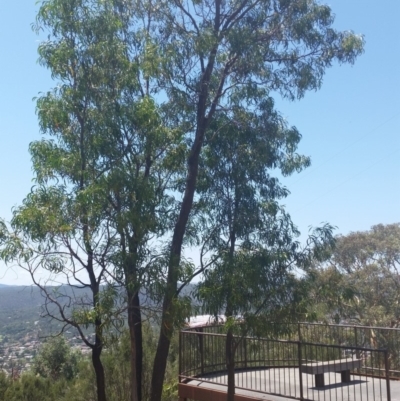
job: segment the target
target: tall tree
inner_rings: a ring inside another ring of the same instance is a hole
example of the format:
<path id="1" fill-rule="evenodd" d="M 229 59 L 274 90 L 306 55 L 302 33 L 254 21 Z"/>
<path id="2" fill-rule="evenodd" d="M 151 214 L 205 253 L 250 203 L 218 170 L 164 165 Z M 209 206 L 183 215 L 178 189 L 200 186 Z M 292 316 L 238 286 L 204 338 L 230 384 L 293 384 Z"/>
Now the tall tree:
<path id="1" fill-rule="evenodd" d="M 71 0 L 67 2 L 54 0 L 43 2 L 38 13 L 36 29 L 49 30 L 50 38 L 39 46 L 40 63 L 51 70 L 53 78 L 59 80 L 59 86 L 54 90 L 40 96 L 37 105 L 40 127 L 44 135 L 43 140 L 32 143 L 30 147 L 36 184 L 20 208 L 16 209 L 11 225 L 16 235 L 8 236 L 2 256 L 7 260 L 18 259 L 30 272 L 34 280 L 45 292 L 47 301 L 56 306 L 57 317 L 51 309 L 47 309 L 49 314 L 79 329 L 82 340 L 92 349 L 92 360 L 96 375 L 98 400 L 106 400 L 104 370 L 101 361 L 107 316 L 106 309 L 112 310 L 114 299 L 101 289 L 107 282 L 115 284 L 115 263 L 113 259 L 118 250 L 119 232 L 110 218 L 110 206 L 108 200 L 111 157 L 104 157 L 105 152 L 111 152 L 117 160 L 121 157 L 121 147 L 126 144 L 128 134 L 112 131 L 113 126 L 108 122 L 122 119 L 115 111 L 118 105 L 116 100 L 124 99 L 132 104 L 131 93 L 135 90 L 134 81 L 136 70 L 127 57 L 127 47 L 124 43 L 124 20 L 115 2 L 106 2 Z M 66 310 L 72 299 L 61 294 L 61 298 L 50 293 L 36 276 L 38 268 L 43 268 L 57 275 L 66 275 L 68 284 L 88 288 L 91 292 L 91 299 L 80 301 L 81 310 Z M 95 326 L 95 342 L 89 341 L 81 326 Z M 123 114 L 129 122 L 138 110 L 131 108 L 131 115 Z M 136 397 L 137 386 L 134 380 L 135 389 L 132 397 Z M 133 375 L 136 379 L 134 362 Z"/>
<path id="2" fill-rule="evenodd" d="M 325 69 L 335 61 L 352 63 L 363 50 L 363 38 L 350 32 L 338 32 L 332 28 L 334 18 L 329 7 L 310 0 L 249 0 L 228 2 L 223 0 L 207 1 L 177 1 L 161 2 L 155 8 L 152 2 L 143 3 L 148 14 L 154 15 L 152 20 L 151 41 L 159 55 L 160 85 L 168 97 L 167 105 L 172 116 L 187 128 L 186 134 L 189 147 L 185 182 L 182 188 L 183 195 L 179 212 L 172 231 L 165 297 L 163 303 L 161 330 L 154 365 L 152 384 L 152 401 L 160 401 L 163 380 L 170 341 L 174 326 L 174 301 L 177 295 L 180 266 L 185 236 L 195 199 L 200 160 L 203 156 L 203 147 L 218 131 L 212 130 L 212 123 L 222 113 L 232 118 L 232 105 L 244 111 L 256 108 L 272 90 L 290 99 L 301 98 L 307 90 L 314 90 L 320 87 Z"/>
<path id="3" fill-rule="evenodd" d="M 289 216 L 279 204 L 279 200 L 285 197 L 288 192 L 270 173 L 271 168 L 278 167 L 285 175 L 308 165 L 309 159 L 295 153 L 300 136 L 295 128 L 288 128 L 283 120 L 273 108 L 272 99 L 266 99 L 252 112 L 233 112 L 233 121 L 221 119 L 217 122 L 221 127 L 218 134 L 205 145 L 198 185 L 198 207 L 204 208 L 203 222 L 204 242 L 201 256 L 207 255 L 208 260 L 201 263 L 204 269 L 205 280 L 199 284 L 198 292 L 206 313 L 214 315 L 224 313 L 228 320 L 226 343 L 226 360 L 228 375 L 228 400 L 234 400 L 234 382 L 235 352 L 246 333 L 251 329 L 256 332 L 262 322 L 278 321 L 282 322 L 300 316 L 299 298 L 302 280 L 296 280 L 292 270 L 308 266 L 314 256 L 322 256 L 324 247 L 333 244 L 332 229 L 328 224 L 310 237 L 309 246 L 302 250 L 296 239 L 299 234 Z M 234 338 L 236 317 L 239 316 L 239 336 Z"/>
<path id="4" fill-rule="evenodd" d="M 160 109 L 151 97 L 149 83 L 155 58 L 145 30 L 130 30 L 137 17 L 131 4 L 116 0 L 101 2 L 90 0 L 59 1 L 51 0 L 43 3 L 39 11 L 37 27 L 51 32 L 51 39 L 40 46 L 41 62 L 51 69 L 54 78 L 60 81 L 60 89 L 38 100 L 38 109 L 43 131 L 51 136 L 55 136 L 55 144 L 43 142 L 33 146 L 35 168 L 42 162 L 47 164 L 40 172 L 39 180 L 62 179 L 68 189 L 70 184 L 75 185 L 76 177 L 70 172 L 80 168 L 85 170 L 80 187 L 73 187 L 72 191 L 79 190 L 98 214 L 94 223 L 107 228 L 106 234 L 112 238 L 112 246 L 106 247 L 107 253 L 102 260 L 107 266 L 107 271 L 114 281 L 125 286 L 131 339 L 131 400 L 141 399 L 142 362 L 142 319 L 139 295 L 143 282 L 157 281 L 161 272 L 155 267 L 146 269 L 154 256 L 147 246 L 152 236 L 161 237 L 165 230 L 169 209 L 173 207 L 172 197 L 166 193 L 168 182 L 182 159 L 181 130 L 176 127 L 166 127 L 163 122 Z M 80 154 L 71 154 L 71 143 L 81 143 Z"/>
<path id="5" fill-rule="evenodd" d="M 105 261 L 113 247 L 113 238 L 108 236 L 107 227 L 94 225 L 95 216 L 93 213 L 82 213 L 81 204 L 72 200 L 70 195 L 54 187 L 38 187 L 25 200 L 23 205 L 15 210 L 11 225 L 12 230 L 8 231 L 6 225 L 2 227 L 3 238 L 1 242 L 0 257 L 7 263 L 16 263 L 30 274 L 33 282 L 39 287 L 45 300 L 42 317 L 53 319 L 60 323 L 61 333 L 71 328 L 76 330 L 82 341 L 90 349 L 96 380 L 98 400 L 105 401 L 104 369 L 100 358 L 106 341 L 107 330 L 111 325 L 120 326 L 122 308 L 116 308 L 115 297 L 117 291 L 107 271 L 108 266 Z M 94 332 L 94 339 L 87 333 L 90 327 Z M 67 282 L 65 286 L 53 287 L 59 282 Z M 85 201 L 92 200 L 87 195 Z"/>

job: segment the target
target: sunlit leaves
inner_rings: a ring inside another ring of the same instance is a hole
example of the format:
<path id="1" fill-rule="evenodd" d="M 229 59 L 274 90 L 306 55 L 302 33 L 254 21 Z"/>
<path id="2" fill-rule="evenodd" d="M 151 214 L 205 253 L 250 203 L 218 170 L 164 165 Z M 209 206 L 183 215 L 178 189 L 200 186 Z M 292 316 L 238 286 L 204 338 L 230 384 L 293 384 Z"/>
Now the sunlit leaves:
<path id="1" fill-rule="evenodd" d="M 345 236 L 337 237 L 336 247 L 328 262 L 316 264 L 310 272 L 310 280 L 313 286 L 312 294 L 317 305 L 330 318 L 339 321 L 345 321 L 368 325 L 398 327 L 400 320 L 400 282 L 399 278 L 400 254 L 400 234 L 399 223 L 373 226 L 370 230 L 363 232 L 353 232 Z"/>
<path id="2" fill-rule="evenodd" d="M 222 116 L 211 125 L 205 146 L 198 186 L 198 204 L 208 218 L 204 218 L 202 226 L 203 249 L 209 263 L 204 280 L 199 286 L 198 294 L 206 312 L 213 314 L 225 313 L 229 316 L 239 316 L 239 327 L 244 321 L 255 330 L 259 325 L 258 318 L 265 320 L 295 319 L 305 312 L 303 281 L 294 277 L 293 270 L 308 268 L 314 259 L 322 260 L 327 258 L 333 241 L 332 234 L 333 227 L 326 225 L 315 230 L 310 235 L 307 246 L 303 249 L 297 239 L 299 232 L 292 222 L 289 215 L 278 202 L 289 193 L 270 172 L 274 169 L 280 169 L 285 176 L 309 166 L 309 159 L 296 153 L 301 136 L 295 127 L 290 128 L 273 107 L 272 98 L 258 103 L 256 111 L 244 110 L 239 104 L 230 114 Z"/>

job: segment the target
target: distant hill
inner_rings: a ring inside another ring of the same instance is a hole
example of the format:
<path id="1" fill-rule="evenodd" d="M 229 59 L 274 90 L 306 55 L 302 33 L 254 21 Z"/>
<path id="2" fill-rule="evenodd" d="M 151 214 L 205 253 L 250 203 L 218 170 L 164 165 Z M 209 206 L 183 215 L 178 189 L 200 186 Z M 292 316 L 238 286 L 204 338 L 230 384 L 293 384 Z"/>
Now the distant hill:
<path id="1" fill-rule="evenodd" d="M 45 336 L 46 334 L 59 332 L 62 324 L 47 318 L 42 318 L 41 315 L 43 311 L 44 299 L 39 289 L 35 286 L 11 286 L 0 284 L 0 342 L 5 339 L 9 341 L 17 340 L 23 338 L 28 335 L 30 336 L 34 333 L 38 336 Z M 74 296 L 79 297 L 85 297 L 91 295 L 88 289 L 74 289 Z M 72 289 L 68 286 L 60 286 L 57 291 L 67 295 L 72 295 Z M 195 285 L 190 285 L 184 290 L 182 295 L 191 295 Z M 141 302 L 149 302 L 147 297 L 143 296 Z M 56 290 L 58 287 L 47 287 L 51 290 Z M 76 334 L 71 329 L 71 336 Z"/>
<path id="2" fill-rule="evenodd" d="M 17 340 L 23 338 L 28 335 L 32 335 L 34 331 L 38 336 L 41 332 L 44 335 L 56 329 L 55 324 L 47 319 L 41 319 L 41 306 L 45 303 L 38 288 L 34 286 L 14 286 L 0 285 L 0 336 L 4 339 L 11 341 Z"/>

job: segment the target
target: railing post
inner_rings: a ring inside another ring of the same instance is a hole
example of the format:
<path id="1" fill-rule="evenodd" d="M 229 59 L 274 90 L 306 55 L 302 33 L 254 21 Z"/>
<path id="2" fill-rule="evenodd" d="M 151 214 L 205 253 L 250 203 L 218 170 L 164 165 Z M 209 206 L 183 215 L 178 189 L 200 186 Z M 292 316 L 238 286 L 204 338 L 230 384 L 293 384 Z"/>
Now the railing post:
<path id="1" fill-rule="evenodd" d="M 358 338 L 357 331 L 358 333 L 357 326 L 354 325 L 353 327 L 354 333 L 355 343 L 355 347 L 357 347 L 358 347 Z M 359 359 L 360 359 L 360 350 L 357 348 L 356 351 L 356 358 Z M 360 374 L 360 370 L 358 367 L 356 370 L 358 374 Z"/>
<path id="2" fill-rule="evenodd" d="M 300 400 L 302 401 L 304 400 L 303 391 L 303 383 L 301 367 L 302 363 L 302 354 L 301 345 L 301 341 L 298 341 L 298 365 L 299 375 L 300 393 Z"/>
<path id="3" fill-rule="evenodd" d="M 183 333 L 182 329 L 179 333 L 179 375 L 178 379 L 179 383 L 181 382 L 182 366 L 182 352 L 183 354 L 182 345 L 182 339 Z"/>
<path id="4" fill-rule="evenodd" d="M 247 368 L 247 344 L 246 337 L 243 338 L 244 354 L 244 368 Z"/>
<path id="5" fill-rule="evenodd" d="M 358 343 L 357 332 L 357 326 L 354 325 L 353 327 L 354 333 L 355 343 L 355 347 L 358 347 Z"/>
<path id="6" fill-rule="evenodd" d="M 301 324 L 302 323 L 298 322 L 298 341 L 302 341 L 301 332 Z"/>
<path id="7" fill-rule="evenodd" d="M 200 361 L 200 364 L 201 374 L 204 374 L 204 348 L 203 341 L 204 336 L 201 334 L 199 336 L 198 334 L 199 342 Z M 198 329 L 198 331 L 199 333 L 203 333 L 203 329 L 202 327 Z"/>
<path id="8" fill-rule="evenodd" d="M 386 383 L 387 393 L 387 401 L 391 401 L 390 385 L 389 370 L 389 365 L 388 350 L 386 349 L 384 350 L 385 368 Z"/>

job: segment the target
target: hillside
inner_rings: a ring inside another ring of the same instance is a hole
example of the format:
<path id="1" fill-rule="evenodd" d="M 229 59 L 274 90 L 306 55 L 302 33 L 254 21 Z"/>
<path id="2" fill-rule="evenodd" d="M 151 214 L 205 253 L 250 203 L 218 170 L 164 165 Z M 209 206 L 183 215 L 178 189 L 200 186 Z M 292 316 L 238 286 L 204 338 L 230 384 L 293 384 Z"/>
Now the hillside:
<path id="1" fill-rule="evenodd" d="M 44 299 L 37 287 L 33 286 L 12 286 L 0 285 L 0 344 L 4 341 L 18 341 L 26 337 L 42 337 L 52 333 L 57 333 L 61 327 L 61 323 L 52 320 L 48 318 L 41 317 L 43 311 Z M 89 296 L 90 292 L 85 289 L 74 289 L 74 297 L 84 298 Z M 66 285 L 58 288 L 58 291 L 67 295 L 72 295 L 72 289 Z M 190 294 L 194 287 L 190 285 L 183 294 Z M 148 297 L 142 296 L 142 303 L 149 303 Z M 76 335 L 75 331 L 71 329 L 68 334 L 72 336 Z M 57 287 L 48 287 L 52 290 L 56 290 Z M 91 332 L 90 326 L 87 331 Z"/>
<path id="2" fill-rule="evenodd" d="M 46 335 L 57 330 L 60 326 L 56 322 L 52 322 L 48 319 L 44 319 L 40 317 L 42 312 L 42 307 L 44 300 L 38 288 L 34 286 L 6 286 L 2 285 L 0 288 L 0 335 L 3 341 L 17 341 L 27 336 L 31 337 L 36 336 Z"/>

